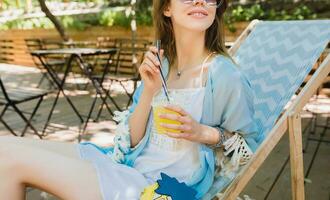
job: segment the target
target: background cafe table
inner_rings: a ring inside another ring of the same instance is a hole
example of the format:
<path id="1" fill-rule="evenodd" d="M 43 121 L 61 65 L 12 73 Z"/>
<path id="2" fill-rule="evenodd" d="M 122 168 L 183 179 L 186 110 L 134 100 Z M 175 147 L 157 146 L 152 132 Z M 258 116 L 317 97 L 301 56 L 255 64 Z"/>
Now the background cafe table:
<path id="1" fill-rule="evenodd" d="M 109 98 L 111 100 L 118 110 L 120 110 L 119 106 L 115 102 L 110 95 L 102 85 L 103 80 L 105 75 L 109 72 L 110 64 L 112 57 L 117 53 L 118 49 L 114 48 L 108 49 L 86 48 L 68 48 L 66 49 L 35 50 L 31 52 L 31 56 L 36 56 L 40 61 L 47 71 L 52 80 L 57 87 L 58 91 L 50 112 L 45 125 L 43 129 L 43 134 L 45 134 L 45 131 L 49 123 L 61 92 L 72 108 L 82 124 L 85 123 L 81 132 L 82 133 L 86 130 L 87 124 L 95 105 L 97 97 L 96 99 L 95 97 L 89 112 L 86 120 L 84 120 L 82 116 L 74 105 L 70 99 L 65 93 L 63 88 L 66 79 L 69 73 L 72 69 L 74 61 L 76 62 L 83 73 L 85 75 L 91 80 L 92 84 L 96 90 L 97 94 L 96 96 L 99 95 L 103 103 L 107 108 L 110 113 L 113 114 L 112 110 L 110 108 L 106 102 L 106 98 Z M 101 80 L 94 79 L 92 74 L 91 67 L 94 67 L 84 58 L 92 56 L 101 56 L 99 55 L 107 56 L 107 61 L 103 69 Z M 64 73 L 62 80 L 57 72 L 47 63 L 47 56 L 51 56 L 53 55 L 62 55 L 64 59 L 64 57 L 68 58 L 67 62 L 63 69 Z M 80 142 L 81 136 L 80 132 L 78 139 Z M 105 98 L 102 94 L 106 94 Z"/>

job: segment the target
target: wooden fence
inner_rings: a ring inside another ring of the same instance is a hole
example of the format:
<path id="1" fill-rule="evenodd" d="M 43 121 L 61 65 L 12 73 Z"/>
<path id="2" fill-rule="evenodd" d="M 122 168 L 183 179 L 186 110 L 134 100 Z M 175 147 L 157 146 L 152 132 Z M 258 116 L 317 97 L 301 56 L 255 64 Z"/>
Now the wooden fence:
<path id="1" fill-rule="evenodd" d="M 10 64 L 14 64 L 28 66 L 34 66 L 33 60 L 28 52 L 27 47 L 25 43 L 25 39 L 31 38 L 35 38 L 55 40 L 61 40 L 56 30 L 50 29 L 34 29 L 32 30 L 16 30 L 4 31 L 0 32 L 0 36 L 1 40 L 12 41 L 13 48 L 9 49 L 5 49 L 10 52 L 5 55 L 9 61 Z M 69 34 L 72 39 L 76 41 L 91 41 L 96 40 L 97 37 L 105 37 L 103 36 L 112 37 L 130 37 L 130 30 L 122 28 L 103 28 L 97 27 L 95 28 L 89 29 L 85 31 L 69 31 Z M 148 33 L 153 32 L 146 30 L 152 28 L 143 28 L 143 38 L 148 38 L 152 36 Z M 5 46 L 3 45 L 0 44 L 0 46 Z"/>
<path id="2" fill-rule="evenodd" d="M 31 38 L 50 39 L 52 40 L 57 39 L 59 40 L 60 38 L 56 30 L 50 29 L 34 29 L 32 30 L 18 30 L 0 31 L 0 56 L 2 61 L 6 61 L 7 63 L 20 65 L 27 66 L 34 66 L 33 60 L 28 52 L 27 47 L 25 43 L 25 39 Z M 130 29 L 123 28 L 119 27 L 93 27 L 83 31 L 68 31 L 69 36 L 76 41 L 95 41 L 99 37 L 121 38 L 126 37 L 131 37 L 131 33 Z M 154 31 L 152 27 L 138 27 L 137 37 L 150 40 L 152 41 L 154 37 L 153 35 Z M 232 33 L 226 30 L 226 41 L 233 42 L 244 29 L 248 23 L 239 23 L 236 25 L 237 29 L 236 33 Z M 2 48 L 2 46 L 9 46 L 4 44 L 1 41 L 11 41 L 12 48 Z"/>

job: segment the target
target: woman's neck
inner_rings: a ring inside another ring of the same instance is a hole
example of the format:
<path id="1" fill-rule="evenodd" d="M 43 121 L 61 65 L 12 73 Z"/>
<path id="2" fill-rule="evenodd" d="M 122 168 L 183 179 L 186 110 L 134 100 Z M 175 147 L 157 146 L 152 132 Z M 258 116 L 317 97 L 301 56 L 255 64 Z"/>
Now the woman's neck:
<path id="1" fill-rule="evenodd" d="M 209 53 L 205 47 L 205 32 L 194 32 L 186 30 L 182 30 L 178 31 L 174 30 L 176 41 L 177 59 L 176 64 L 179 69 L 187 68 L 196 66 L 197 65 L 201 64 L 201 63 Z"/>

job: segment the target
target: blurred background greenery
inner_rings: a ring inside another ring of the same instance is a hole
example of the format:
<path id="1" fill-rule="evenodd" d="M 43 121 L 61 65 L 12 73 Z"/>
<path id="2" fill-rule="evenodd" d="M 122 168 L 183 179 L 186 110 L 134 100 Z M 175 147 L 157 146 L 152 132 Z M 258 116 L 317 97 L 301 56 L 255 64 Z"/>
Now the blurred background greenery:
<path id="1" fill-rule="evenodd" d="M 316 19 L 330 18 L 330 0 L 268 0 L 260 1 L 239 0 L 230 2 L 230 7 L 225 16 L 225 22 L 230 31 L 235 31 L 235 22 L 250 21 L 254 19 L 273 20 L 293 20 Z M 130 15 L 125 14 L 125 8 L 130 5 L 130 0 L 78 0 L 74 1 L 64 0 L 47 0 L 47 4 L 51 11 L 57 13 L 56 7 L 59 9 L 66 5 L 62 10 L 91 10 L 98 8 L 100 12 L 85 12 L 70 14 L 62 14 L 56 16 L 62 22 L 63 26 L 67 29 L 83 30 L 92 26 L 120 26 L 129 28 L 131 22 Z M 41 12 L 39 6 L 38 0 L 0 0 L 0 18 L 5 17 L 13 13 L 18 13 L 17 15 L 26 17 L 19 17 L 0 23 L 0 30 L 17 29 L 53 28 L 53 25 L 47 17 L 33 17 L 33 13 Z M 137 0 L 137 8 L 136 17 L 138 26 L 152 26 L 152 21 L 151 10 L 152 0 Z"/>

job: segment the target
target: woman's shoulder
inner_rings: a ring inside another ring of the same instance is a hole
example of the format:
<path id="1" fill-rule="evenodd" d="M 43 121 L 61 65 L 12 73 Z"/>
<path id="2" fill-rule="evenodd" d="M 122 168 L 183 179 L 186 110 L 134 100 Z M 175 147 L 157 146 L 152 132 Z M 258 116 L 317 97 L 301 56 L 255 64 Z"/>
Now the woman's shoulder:
<path id="1" fill-rule="evenodd" d="M 210 73 L 211 85 L 210 83 L 212 93 L 214 94 L 214 98 L 221 98 L 225 99 L 226 98 L 237 97 L 243 95 L 251 101 L 254 97 L 253 93 L 253 89 L 249 79 L 240 68 L 240 66 L 235 63 L 231 58 L 222 55 L 218 55 L 214 60 L 211 67 L 211 75 Z"/>
<path id="2" fill-rule="evenodd" d="M 215 57 L 213 61 L 210 69 L 211 71 L 211 78 L 213 82 L 217 85 L 233 86 L 248 83 L 246 84 L 250 84 L 247 78 L 243 73 L 240 68 L 239 65 L 234 62 L 230 57 L 219 54 Z"/>

